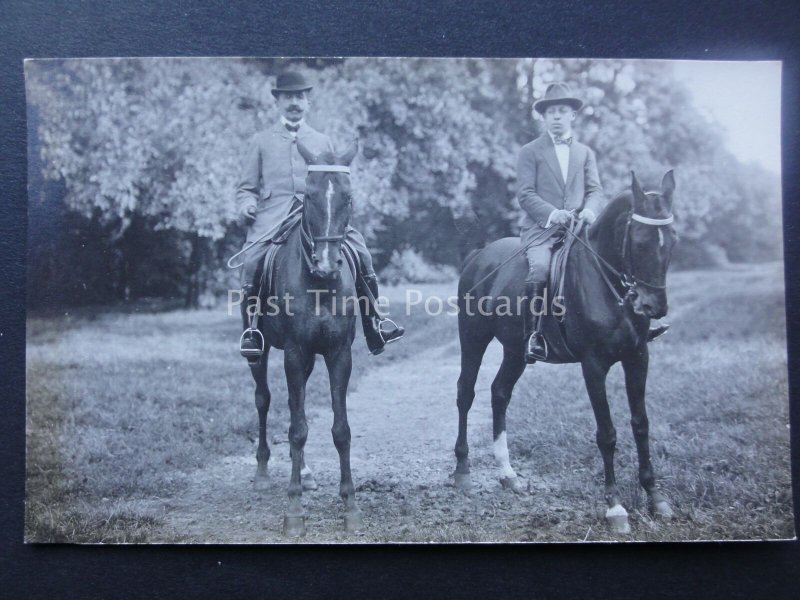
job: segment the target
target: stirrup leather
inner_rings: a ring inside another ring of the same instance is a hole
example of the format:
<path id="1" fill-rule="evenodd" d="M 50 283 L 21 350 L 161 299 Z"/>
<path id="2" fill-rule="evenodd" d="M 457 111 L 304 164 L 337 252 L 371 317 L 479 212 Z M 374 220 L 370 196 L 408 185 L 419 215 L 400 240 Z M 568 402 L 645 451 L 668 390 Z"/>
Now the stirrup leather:
<path id="1" fill-rule="evenodd" d="M 241 355 L 250 358 L 255 358 L 259 357 L 263 354 L 265 346 L 265 341 L 263 335 L 259 329 L 249 328 L 244 330 L 240 337 L 240 351 Z M 259 348 L 245 348 L 244 345 L 245 337 L 250 334 L 251 339 L 258 340 Z M 257 334 L 257 337 L 253 335 L 251 334 Z"/>

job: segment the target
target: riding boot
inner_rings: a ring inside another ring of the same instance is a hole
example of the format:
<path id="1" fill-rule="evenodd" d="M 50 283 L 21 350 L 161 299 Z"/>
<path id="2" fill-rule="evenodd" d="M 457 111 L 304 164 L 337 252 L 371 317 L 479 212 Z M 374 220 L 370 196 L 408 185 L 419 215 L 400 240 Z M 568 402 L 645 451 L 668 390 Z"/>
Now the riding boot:
<path id="1" fill-rule="evenodd" d="M 659 320 L 655 320 L 655 323 L 651 323 L 647 338 L 647 342 L 650 342 L 667 332 L 670 326 L 669 324 L 663 323 Z"/>
<path id="2" fill-rule="evenodd" d="M 545 284 L 538 282 L 526 282 L 525 287 L 525 304 L 523 317 L 525 330 L 524 332 L 526 344 L 525 359 L 526 363 L 531 364 L 536 362 L 536 360 L 547 360 L 547 355 L 546 344 L 540 330 L 542 307 L 541 305 L 537 311 L 536 302 L 543 303 L 544 299 Z"/>
<path id="3" fill-rule="evenodd" d="M 243 323 L 243 332 L 240 339 L 240 354 L 248 359 L 249 364 L 258 364 L 264 351 L 264 341 L 263 336 L 257 327 L 253 327 L 256 322 L 254 315 L 258 309 L 258 298 L 254 291 L 254 286 L 250 284 L 245 284 L 242 289 L 243 301 L 240 305 Z"/>
<path id="4" fill-rule="evenodd" d="M 357 277 L 357 287 L 362 325 L 369 352 L 373 355 L 382 354 L 385 345 L 400 338 L 404 333 L 404 329 L 396 325 L 392 320 L 380 317 L 375 306 L 369 298 L 368 290 L 376 301 L 379 295 L 378 293 L 377 278 L 376 275 Z"/>

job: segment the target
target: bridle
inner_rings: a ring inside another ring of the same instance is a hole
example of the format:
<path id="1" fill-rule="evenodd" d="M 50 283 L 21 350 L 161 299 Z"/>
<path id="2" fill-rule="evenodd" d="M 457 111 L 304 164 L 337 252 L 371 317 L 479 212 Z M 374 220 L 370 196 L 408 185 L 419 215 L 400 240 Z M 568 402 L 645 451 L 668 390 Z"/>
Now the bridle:
<path id="1" fill-rule="evenodd" d="M 657 227 L 671 225 L 674 221 L 674 217 L 672 214 L 663 218 L 653 218 L 647 217 L 631 212 L 627 221 L 623 238 L 622 253 L 623 262 L 626 266 L 626 274 L 623 274 L 633 286 L 640 285 L 653 289 L 660 290 L 665 290 L 667 285 L 660 285 L 651 283 L 643 280 L 637 277 L 633 274 L 633 255 L 630 246 L 630 231 L 631 223 L 634 221 L 647 225 Z"/>
<path id="2" fill-rule="evenodd" d="M 342 245 L 346 236 L 346 232 L 340 235 L 332 236 L 314 236 L 309 230 L 306 218 L 306 211 L 304 211 L 301 220 L 300 228 L 304 258 L 309 269 L 313 272 L 316 259 L 315 245 L 318 243 L 335 243 Z M 350 169 L 347 165 L 320 164 L 318 165 L 308 165 L 307 170 L 311 172 L 342 173 L 350 175 Z"/>
<path id="3" fill-rule="evenodd" d="M 633 259 L 633 254 L 630 248 L 630 228 L 633 221 L 646 225 L 659 227 L 670 225 L 674 222 L 674 215 L 671 214 L 663 218 L 656 218 L 646 217 L 631 211 L 626 221 L 622 247 L 622 259 L 625 266 L 624 273 L 618 270 L 600 255 L 587 243 L 572 231 L 570 227 L 564 228 L 591 253 L 599 267 L 599 271 L 605 282 L 616 298 L 619 305 L 623 305 L 627 299 L 635 294 L 637 286 L 641 286 L 660 291 L 665 290 L 667 286 L 646 281 L 634 275 L 632 267 Z M 604 267 L 619 278 L 621 284 L 626 290 L 625 296 L 621 296 L 606 274 L 602 267 Z"/>

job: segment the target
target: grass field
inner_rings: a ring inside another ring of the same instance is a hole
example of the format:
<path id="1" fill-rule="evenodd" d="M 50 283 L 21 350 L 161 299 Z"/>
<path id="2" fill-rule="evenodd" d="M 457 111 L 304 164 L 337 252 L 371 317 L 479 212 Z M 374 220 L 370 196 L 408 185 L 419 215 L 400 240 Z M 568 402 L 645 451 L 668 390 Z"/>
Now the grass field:
<path id="1" fill-rule="evenodd" d="M 29 317 L 27 328 L 27 473 L 26 540 L 30 542 L 147 542 L 161 526 L 161 515 L 152 510 L 152 498 L 170 498 L 185 489 L 192 474 L 225 457 L 252 455 L 257 430 L 251 379 L 235 347 L 240 322 L 222 307 L 213 310 L 152 312 L 103 310 Z M 659 482 L 679 515 L 674 527 L 656 528 L 644 539 L 760 539 L 793 536 L 782 268 L 777 264 L 716 271 L 674 273 L 670 279 L 671 333 L 652 347 L 648 397 L 653 455 Z M 602 468 L 594 440 L 594 423 L 578 366 L 538 365 L 521 379 L 508 411 L 511 457 L 535 486 L 555 496 L 566 511 L 593 513 L 602 501 Z M 360 332 L 354 346 L 353 390 L 369 367 L 395 365 L 400 369 L 425 369 L 416 359 L 421 350 L 451 343 L 456 333 L 454 316 L 429 316 L 418 308 L 401 318 L 408 331 L 406 339 L 378 358 L 368 358 Z M 618 433 L 617 472 L 624 500 L 634 519 L 647 520 L 644 497 L 636 481 L 636 459 L 620 367 L 609 376 L 609 392 Z M 270 413 L 271 433 L 288 427 L 285 387 L 280 360 L 269 367 L 273 401 Z M 309 382 L 307 405 L 328 406 L 327 377 L 320 367 Z M 531 517 L 523 540 L 560 539 L 552 521 L 539 523 L 540 515 Z M 604 539 L 587 533 L 580 519 L 561 519 L 564 539 Z M 447 381 L 436 401 L 454 405 L 455 381 Z M 394 314 L 402 313 L 403 290 L 388 290 Z M 424 293 L 453 294 L 454 285 L 425 286 Z"/>

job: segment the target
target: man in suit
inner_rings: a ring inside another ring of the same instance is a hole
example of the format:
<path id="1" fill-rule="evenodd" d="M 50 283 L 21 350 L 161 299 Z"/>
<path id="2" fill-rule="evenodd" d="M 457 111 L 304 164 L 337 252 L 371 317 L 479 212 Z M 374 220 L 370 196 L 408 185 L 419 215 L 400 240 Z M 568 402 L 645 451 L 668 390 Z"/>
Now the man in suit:
<path id="1" fill-rule="evenodd" d="M 251 316 L 258 301 L 257 294 L 264 258 L 270 241 L 290 212 L 301 205 L 304 197 L 307 166 L 296 145 L 299 139 L 313 155 L 335 150 L 329 137 L 313 129 L 305 122 L 304 116 L 309 106 L 309 96 L 312 86 L 298 72 L 286 72 L 279 75 L 272 92 L 281 113 L 281 119 L 265 131 L 257 133 L 251 140 L 245 153 L 237 195 L 240 213 L 249 225 L 245 246 L 244 263 L 242 267 L 242 296 L 247 299 L 242 305 L 244 333 L 241 339 L 240 352 L 251 361 L 257 361 L 264 350 L 260 338 L 251 327 Z M 373 306 L 372 314 L 362 313 L 362 322 L 369 351 L 373 354 L 381 353 L 385 344 L 400 338 L 405 331 L 389 319 L 380 318 Z M 363 286 L 367 287 L 375 299 L 380 296 L 371 257 L 362 235 L 352 227 L 348 227 L 345 241 L 360 255 L 361 273 L 356 277 L 360 296 L 367 296 Z"/>
<path id="2" fill-rule="evenodd" d="M 591 226 L 606 202 L 598 174 L 595 155 L 592 149 L 576 140 L 571 127 L 584 102 L 573 96 L 567 84 L 558 82 L 549 85 L 543 98 L 534 104 L 534 110 L 542 116 L 546 130 L 541 136 L 526 145 L 520 150 L 517 167 L 518 189 L 517 197 L 524 214 L 521 220 L 521 242 L 526 251 L 529 268 L 525 283 L 524 333 L 526 341 L 526 363 L 546 359 L 546 345 L 540 331 L 540 318 L 547 305 L 545 293 L 549 272 L 552 249 L 560 236 L 542 234 L 552 225 L 567 225 L 574 214 Z M 660 324 L 649 331 L 648 342 L 664 333 L 669 326 Z M 540 308 L 533 305 L 538 301 L 542 302 Z"/>
<path id="3" fill-rule="evenodd" d="M 548 278 L 552 249 L 559 236 L 541 234 L 552 225 L 566 225 L 574 214 L 591 224 L 603 206 L 604 196 L 598 174 L 594 152 L 587 146 L 574 139 L 571 126 L 584 102 L 572 95 L 568 86 L 563 83 L 554 83 L 548 87 L 543 98 L 534 104 L 534 109 L 542 116 L 546 130 L 544 134 L 524 146 L 519 153 L 517 169 L 519 203 L 524 212 L 521 222 L 521 242 L 526 249 L 529 269 L 525 284 L 525 306 L 524 313 L 526 348 L 526 363 L 546 359 L 546 347 L 539 328 L 541 314 L 547 305 L 544 293 Z M 538 299 L 544 305 L 537 308 L 534 304 Z M 539 235 L 538 241 L 531 243 Z"/>

